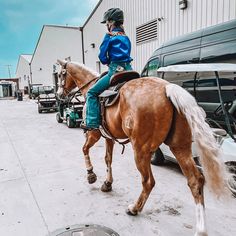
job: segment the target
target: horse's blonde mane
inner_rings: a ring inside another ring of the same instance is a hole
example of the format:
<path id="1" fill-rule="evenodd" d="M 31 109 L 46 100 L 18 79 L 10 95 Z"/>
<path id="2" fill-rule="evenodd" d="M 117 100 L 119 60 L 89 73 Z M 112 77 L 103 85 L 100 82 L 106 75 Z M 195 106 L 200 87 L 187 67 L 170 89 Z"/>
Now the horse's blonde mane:
<path id="1" fill-rule="evenodd" d="M 86 71 L 87 72 L 92 74 L 97 77 L 98 75 L 99 77 L 99 73 L 92 69 L 88 67 L 81 63 L 75 62 L 73 62 L 74 64 L 81 68 L 81 69 Z"/>

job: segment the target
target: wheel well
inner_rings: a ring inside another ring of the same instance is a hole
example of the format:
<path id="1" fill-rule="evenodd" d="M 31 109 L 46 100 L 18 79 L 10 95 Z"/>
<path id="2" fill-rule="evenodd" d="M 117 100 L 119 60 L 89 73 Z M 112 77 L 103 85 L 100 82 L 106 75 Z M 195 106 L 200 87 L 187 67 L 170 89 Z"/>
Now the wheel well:
<path id="1" fill-rule="evenodd" d="M 236 175 L 236 161 L 228 161 L 230 162 L 225 162 L 225 164 L 227 168 L 227 170 L 231 173 L 235 173 Z"/>

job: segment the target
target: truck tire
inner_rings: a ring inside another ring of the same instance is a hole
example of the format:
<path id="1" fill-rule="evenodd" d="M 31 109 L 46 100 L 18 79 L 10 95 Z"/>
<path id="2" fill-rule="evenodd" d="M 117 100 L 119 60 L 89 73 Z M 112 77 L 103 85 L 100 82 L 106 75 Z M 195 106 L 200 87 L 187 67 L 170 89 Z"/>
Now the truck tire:
<path id="1" fill-rule="evenodd" d="M 56 119 L 58 123 L 62 123 L 63 122 L 63 118 L 62 120 L 59 112 L 56 114 Z"/>
<path id="2" fill-rule="evenodd" d="M 75 127 L 75 123 L 74 122 L 70 117 L 71 116 L 67 116 L 66 121 L 68 128 L 74 128 Z"/>
<path id="3" fill-rule="evenodd" d="M 165 160 L 164 156 L 161 150 L 160 149 L 159 147 L 153 155 L 151 160 L 151 164 L 154 165 L 158 165 L 156 166 L 163 165 L 165 161 Z"/>

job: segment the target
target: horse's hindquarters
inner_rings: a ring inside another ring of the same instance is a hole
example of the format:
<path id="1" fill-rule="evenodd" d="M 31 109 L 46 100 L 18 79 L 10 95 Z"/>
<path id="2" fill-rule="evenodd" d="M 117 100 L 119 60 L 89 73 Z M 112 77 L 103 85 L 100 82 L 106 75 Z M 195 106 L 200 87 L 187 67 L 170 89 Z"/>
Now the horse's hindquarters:
<path id="1" fill-rule="evenodd" d="M 165 91 L 165 86 L 167 83 L 166 81 L 159 79 L 145 78 L 141 78 L 136 80 L 131 81 L 124 85 L 120 92 L 119 110 L 122 123 L 122 128 L 127 136 L 128 136 L 133 143 L 137 143 L 137 146 L 144 147 L 148 150 L 152 152 L 156 150 L 161 143 L 166 139 L 168 133 L 171 126 L 173 113 L 173 107 L 171 103 L 166 96 Z"/>

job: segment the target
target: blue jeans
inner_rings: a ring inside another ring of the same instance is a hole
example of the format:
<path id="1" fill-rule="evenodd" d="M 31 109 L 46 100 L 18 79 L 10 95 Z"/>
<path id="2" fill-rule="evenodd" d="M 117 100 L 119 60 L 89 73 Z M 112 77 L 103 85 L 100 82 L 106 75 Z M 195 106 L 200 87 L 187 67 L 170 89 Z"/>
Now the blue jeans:
<path id="1" fill-rule="evenodd" d="M 108 74 L 104 76 L 100 79 L 88 90 L 86 100 L 86 126 L 90 128 L 98 128 L 101 123 L 101 116 L 100 105 L 98 97 L 104 90 L 108 89 L 108 88 L 110 84 L 110 80 L 111 76 L 117 72 L 117 68 L 118 66 L 122 66 L 125 70 L 132 70 L 132 68 L 129 62 L 111 62 L 109 66 Z"/>

